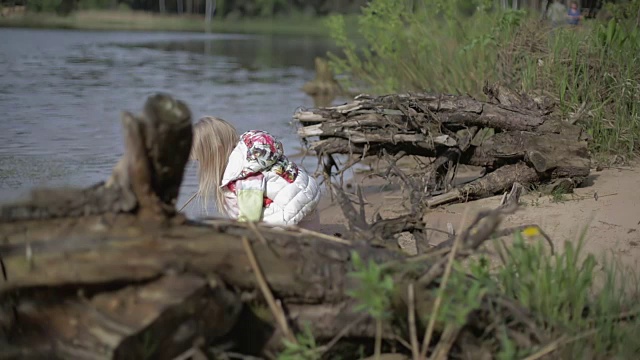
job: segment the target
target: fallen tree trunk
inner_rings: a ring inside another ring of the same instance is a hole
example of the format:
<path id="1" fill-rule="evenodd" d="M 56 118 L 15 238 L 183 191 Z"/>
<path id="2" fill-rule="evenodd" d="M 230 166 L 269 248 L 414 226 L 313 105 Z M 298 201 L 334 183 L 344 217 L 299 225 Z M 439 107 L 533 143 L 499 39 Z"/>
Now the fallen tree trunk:
<path id="1" fill-rule="evenodd" d="M 351 246 L 304 234 L 289 234 L 282 231 L 260 228 L 259 236 L 267 242 L 263 244 L 256 233 L 246 226 L 227 221 L 211 226 L 187 224 L 156 231 L 124 214 L 114 218 L 100 231 L 95 231 L 104 218 L 82 218 L 74 225 L 67 224 L 64 237 L 42 239 L 12 232 L 10 245 L 0 247 L 8 279 L 0 284 L 0 299 L 5 302 L 19 294 L 19 302 L 39 304 L 37 299 L 46 294 L 48 299 L 56 299 L 52 305 L 40 303 L 37 313 L 17 311 L 17 325 L 23 326 L 32 319 L 38 327 L 47 325 L 46 336 L 25 336 L 26 330 L 21 330 L 20 343 L 32 349 L 44 346 L 45 351 L 59 344 L 63 355 L 74 350 L 85 353 L 112 354 L 109 358 L 122 358 L 119 353 L 138 354 L 149 324 L 168 330 L 164 323 L 170 319 L 186 323 L 207 321 L 187 335 L 189 341 L 173 343 L 171 351 L 159 348 L 152 352 L 156 356 L 174 356 L 188 348 L 196 336 L 208 335 L 217 340 L 235 325 L 234 314 L 238 311 L 240 294 L 253 292 L 259 287 L 242 245 L 241 237 L 249 238 L 271 289 L 285 306 L 296 306 L 298 314 L 293 325 L 300 328 L 307 322 L 314 323 L 313 332 L 320 338 L 332 337 L 334 327 L 345 327 L 357 314 L 352 313 L 351 299 L 345 294 L 354 281 L 348 278 L 351 251 L 357 251 L 363 258 L 383 262 L 402 259 L 403 254 L 383 248 L 372 247 L 366 243 Z M 108 333 L 80 342 L 71 334 L 89 328 L 97 332 L 110 327 L 116 332 L 106 345 Z M 218 318 L 200 318 L 203 313 L 191 304 L 195 292 L 203 306 L 215 316 L 229 318 L 224 323 Z M 337 316 L 320 323 L 313 319 L 318 315 L 312 305 L 319 305 L 318 312 L 332 311 Z M 236 299 L 226 295 L 223 284 L 230 284 L 237 292 Z M 91 300 L 87 305 L 71 289 L 81 289 Z M 146 313 L 144 318 L 119 317 L 120 311 L 128 313 Z M 140 292 L 154 294 L 149 303 L 140 302 Z M 56 228 L 61 221 L 37 224 L 38 228 Z M 188 284 L 193 284 L 171 293 L 172 283 Z M 175 319 L 175 313 L 192 309 L 182 320 Z M 99 297 L 103 306 L 97 310 L 93 304 Z M 31 249 L 30 260 L 25 257 L 25 246 Z M 63 322 L 64 317 L 80 320 Z M 158 307 L 157 311 L 149 312 L 148 307 Z M 162 340 L 152 331 L 151 335 L 158 341 Z M 92 312 L 98 311 L 102 316 L 92 316 Z M 0 227 L 5 237 L 7 227 Z M 131 310 L 121 309 L 129 303 Z M 17 241 L 19 237 L 30 242 Z"/>
<path id="2" fill-rule="evenodd" d="M 465 201 L 498 194 L 510 184 L 523 183 L 531 183 L 536 181 L 537 175 L 534 169 L 529 167 L 523 163 L 503 166 L 482 178 L 462 186 L 442 195 L 432 197 L 426 201 L 428 207 L 433 207 L 455 201 Z"/>
<path id="3" fill-rule="evenodd" d="M 386 154 L 435 158 L 434 163 L 416 171 L 425 174 L 423 181 L 428 189 L 427 197 L 433 192 L 449 190 L 454 175 L 433 184 L 434 175 L 441 178 L 446 168 L 451 169 L 453 163 L 484 167 L 487 175 L 502 167 L 522 162 L 534 170 L 537 175 L 526 177 L 529 182 L 536 183 L 561 178 L 569 178 L 577 185 L 589 175 L 591 162 L 587 146 L 587 137 L 579 127 L 560 120 L 551 114 L 549 103 L 544 99 L 533 99 L 524 95 L 514 93 L 500 86 L 484 88 L 491 102 L 483 102 L 464 96 L 417 94 L 402 94 L 377 97 L 359 96 L 351 103 L 333 107 L 298 111 L 293 117 L 301 125 L 297 134 L 308 142 L 308 147 L 320 157 L 341 154 L 365 156 L 381 156 Z M 513 184 L 505 182 L 497 189 L 487 194 L 508 190 Z M 459 196 L 450 193 L 449 198 L 461 200 Z M 518 176 L 501 177 L 514 179 Z"/>

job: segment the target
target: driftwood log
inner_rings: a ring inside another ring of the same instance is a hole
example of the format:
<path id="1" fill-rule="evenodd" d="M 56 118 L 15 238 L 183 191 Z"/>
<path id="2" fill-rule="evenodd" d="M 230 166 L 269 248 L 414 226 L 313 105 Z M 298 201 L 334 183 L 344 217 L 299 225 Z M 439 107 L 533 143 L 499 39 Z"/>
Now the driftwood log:
<path id="1" fill-rule="evenodd" d="M 559 179 L 569 179 L 578 186 L 590 173 L 590 157 L 587 146 L 587 136 L 580 127 L 561 120 L 551 112 L 553 104 L 545 97 L 533 98 L 496 85 L 483 89 L 490 100 L 486 103 L 466 96 L 420 94 L 401 94 L 376 97 L 365 95 L 357 96 L 354 101 L 340 106 L 297 111 L 293 118 L 301 125 L 297 132 L 307 143 L 308 147 L 320 157 L 330 157 L 337 154 L 357 156 L 394 156 L 398 157 L 414 155 L 433 159 L 429 166 L 418 167 L 415 172 L 420 178 L 418 190 L 426 198 L 443 191 L 450 191 L 459 164 L 485 167 L 485 176 L 492 176 L 491 180 L 478 179 L 478 183 L 468 185 L 430 201 L 433 206 L 453 201 L 462 201 L 500 193 L 511 188 L 514 181 L 530 184 Z M 352 159 L 347 166 L 352 166 L 358 162 Z M 531 169 L 524 172 L 522 165 Z M 491 174 L 501 168 L 501 173 Z M 329 174 L 330 166 L 324 169 Z"/>
<path id="2" fill-rule="evenodd" d="M 396 281 L 393 312 L 400 317 L 407 312 L 407 288 L 416 289 L 411 304 L 423 314 L 433 307 L 433 289 L 444 270 L 451 247 L 440 247 L 437 254 L 411 259 L 384 242 L 396 231 L 421 230 L 424 224 L 409 216 L 368 225 L 363 216 L 350 216 L 351 234 L 362 233 L 341 239 L 296 228 L 276 229 L 263 225 L 220 219 L 195 222 L 175 212 L 175 204 L 191 145 L 191 119 L 187 105 L 161 93 L 148 99 L 141 115 L 123 114 L 126 151 L 108 180 L 86 189 L 52 189 L 35 191 L 29 200 L 0 206 L 0 359 L 170 359 L 190 354 L 207 354 L 211 351 L 233 351 L 251 355 L 264 355 L 267 351 L 280 349 L 289 327 L 296 333 L 308 325 L 317 341 L 334 346 L 340 340 L 372 344 L 378 328 L 375 318 L 354 310 L 358 301 L 348 294 L 360 285 L 358 279 L 348 275 L 353 270 L 352 257 L 355 252 L 366 262 L 383 263 L 390 269 L 406 262 L 412 264 L 410 272 L 402 271 L 393 274 Z M 502 328 L 487 314 L 505 311 L 504 324 L 529 346 L 547 341 L 544 332 L 537 332 L 518 305 L 488 294 L 464 330 L 439 323 L 434 330 L 447 334 L 447 346 L 435 348 L 446 353 L 483 343 L 474 333 L 487 337 L 486 328 Z M 457 256 L 468 256 L 497 229 L 505 208 L 481 215 L 461 236 Z M 385 323 L 382 338 L 392 342 L 406 333 L 393 322 Z M 342 196 L 345 214 L 358 213 Z M 482 352 L 490 354 L 501 343 L 497 340 Z M 416 320 L 420 332 L 426 327 L 423 317 Z"/>

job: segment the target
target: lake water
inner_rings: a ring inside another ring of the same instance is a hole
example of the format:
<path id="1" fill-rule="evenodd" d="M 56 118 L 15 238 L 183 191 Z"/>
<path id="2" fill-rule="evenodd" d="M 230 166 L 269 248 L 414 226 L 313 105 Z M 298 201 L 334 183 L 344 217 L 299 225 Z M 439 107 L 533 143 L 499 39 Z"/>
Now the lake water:
<path id="1" fill-rule="evenodd" d="M 330 41 L 311 37 L 254 36 L 207 34 L 121 32 L 97 32 L 52 30 L 0 29 L 0 203 L 22 198 L 32 187 L 87 186 L 106 179 L 123 151 L 123 142 L 120 115 L 123 110 L 139 112 L 147 96 L 159 91 L 167 92 L 184 101 L 190 106 L 194 121 L 204 115 L 214 115 L 232 121 L 240 132 L 256 128 L 268 131 L 282 140 L 287 153 L 299 153 L 301 144 L 291 123 L 292 115 L 297 107 L 313 107 L 313 100 L 299 89 L 303 84 L 314 77 L 313 65 L 315 56 L 324 56 L 331 47 Z M 182 187 L 179 206 L 196 191 L 197 184 L 195 164 L 190 164 Z M 315 159 L 307 158 L 302 165 L 311 171 L 315 170 Z M 191 215 L 200 215 L 195 201 L 186 212 Z"/>

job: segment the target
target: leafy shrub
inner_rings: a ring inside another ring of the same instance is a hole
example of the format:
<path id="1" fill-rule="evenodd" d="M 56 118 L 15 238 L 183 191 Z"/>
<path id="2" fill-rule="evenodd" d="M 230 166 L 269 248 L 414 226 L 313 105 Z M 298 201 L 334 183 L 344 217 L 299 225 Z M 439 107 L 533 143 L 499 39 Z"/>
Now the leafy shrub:
<path id="1" fill-rule="evenodd" d="M 492 1 L 474 0 L 424 0 L 420 1 L 372 0 L 356 19 L 357 34 L 348 33 L 345 17 L 337 15 L 327 20 L 333 38 L 341 50 L 339 54 L 329 53 L 332 69 L 341 77 L 344 87 L 375 93 L 422 91 L 465 94 L 480 97 L 484 82 L 500 82 L 522 91 L 542 91 L 556 98 L 559 105 L 559 115 L 581 123 L 592 137 L 591 150 L 600 155 L 617 154 L 634 155 L 640 148 L 640 29 L 630 15 L 640 1 L 636 0 L 610 8 L 615 15 L 608 23 L 590 21 L 579 27 L 564 27 L 552 29 L 536 15 L 520 11 L 494 9 Z"/>

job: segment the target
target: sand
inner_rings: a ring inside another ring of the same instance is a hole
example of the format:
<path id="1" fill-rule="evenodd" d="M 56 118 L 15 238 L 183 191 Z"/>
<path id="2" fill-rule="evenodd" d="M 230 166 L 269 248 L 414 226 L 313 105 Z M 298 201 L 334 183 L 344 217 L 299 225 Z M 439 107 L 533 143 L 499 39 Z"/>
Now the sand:
<path id="1" fill-rule="evenodd" d="M 586 229 L 585 250 L 599 257 L 608 254 L 625 266 L 639 271 L 638 262 L 640 255 L 640 192 L 636 191 L 640 186 L 640 167 L 635 166 L 628 168 L 611 168 L 600 171 L 594 171 L 581 187 L 576 189 L 573 194 L 566 194 L 561 198 L 542 195 L 538 192 L 529 192 L 522 196 L 521 201 L 522 206 L 517 212 L 505 218 L 502 228 L 527 224 L 537 224 L 552 238 L 556 249 L 562 249 L 566 241 L 577 242 L 582 232 Z M 365 196 L 367 214 L 370 219 L 378 208 L 384 218 L 392 217 L 408 213 L 402 205 L 402 191 L 398 185 L 384 185 L 384 181 L 364 179 L 361 175 L 354 178 L 361 183 Z M 430 210 L 423 215 L 429 227 L 447 231 L 447 223 L 451 223 L 456 230 L 460 227 L 464 212 L 468 207 L 467 222 L 471 221 L 475 213 L 482 209 L 495 208 L 500 204 L 501 195 L 462 204 L 454 204 Z M 320 231 L 331 234 L 346 231 L 346 221 L 338 207 L 330 201 L 330 197 L 326 195 L 319 207 L 320 213 Z M 432 231 L 427 234 L 429 243 L 436 244 L 444 240 L 447 235 Z M 409 252 L 415 252 L 415 247 L 411 237 L 402 236 L 401 245 Z"/>

